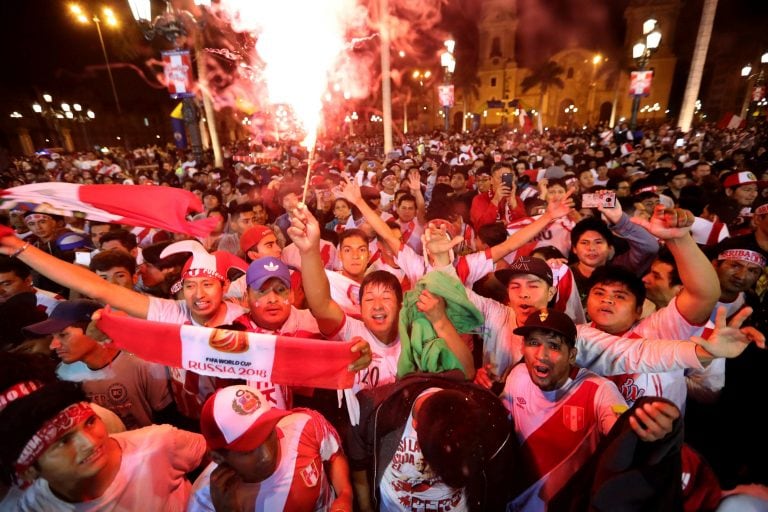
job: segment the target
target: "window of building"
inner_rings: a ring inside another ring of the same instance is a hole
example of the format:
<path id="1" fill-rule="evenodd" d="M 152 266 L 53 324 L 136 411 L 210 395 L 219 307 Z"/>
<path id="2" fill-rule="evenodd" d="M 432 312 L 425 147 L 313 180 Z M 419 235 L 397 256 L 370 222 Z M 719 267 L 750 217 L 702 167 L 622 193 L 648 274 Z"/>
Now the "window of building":
<path id="1" fill-rule="evenodd" d="M 492 87 L 496 87 L 497 83 L 497 81 L 496 77 L 491 77 L 490 82 L 490 86 Z"/>
<path id="2" fill-rule="evenodd" d="M 567 78 L 569 79 L 573 78 L 574 74 L 574 69 L 571 67 L 569 67 L 567 71 Z"/>
<path id="3" fill-rule="evenodd" d="M 501 57 L 502 55 L 501 46 L 501 42 L 499 37 L 494 37 L 496 38 L 493 38 L 491 47 L 490 56 L 491 58 L 496 57 Z"/>

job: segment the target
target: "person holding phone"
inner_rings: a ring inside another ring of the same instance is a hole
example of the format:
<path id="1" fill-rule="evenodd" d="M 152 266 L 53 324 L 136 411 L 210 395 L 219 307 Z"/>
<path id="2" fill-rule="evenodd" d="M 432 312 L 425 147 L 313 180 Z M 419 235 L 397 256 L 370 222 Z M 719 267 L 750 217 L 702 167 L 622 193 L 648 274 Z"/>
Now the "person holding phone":
<path id="1" fill-rule="evenodd" d="M 496 163 L 491 170 L 491 186 L 489 191 L 483 194 L 479 194 L 473 199 L 470 212 L 470 217 L 475 231 L 484 225 L 500 221 L 506 224 L 516 219 L 527 216 L 522 200 L 517 194 L 516 178 L 513 169 L 505 163 Z"/>

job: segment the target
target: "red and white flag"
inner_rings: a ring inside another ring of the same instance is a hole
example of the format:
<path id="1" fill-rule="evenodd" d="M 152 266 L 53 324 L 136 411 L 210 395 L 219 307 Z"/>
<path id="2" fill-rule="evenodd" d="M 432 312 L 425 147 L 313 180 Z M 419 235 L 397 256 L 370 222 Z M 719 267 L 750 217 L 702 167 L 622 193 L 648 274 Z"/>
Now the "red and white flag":
<path id="1" fill-rule="evenodd" d="M 519 108 L 519 114 L 518 118 L 521 129 L 523 133 L 528 134 L 533 130 L 533 126 L 531 118 L 527 111 L 521 106 Z"/>
<path id="2" fill-rule="evenodd" d="M 84 185 L 56 182 L 47 182 L 20 186 L 0 191 L 0 209 L 8 209 L 28 203 L 33 203 L 29 207 L 35 211 L 68 216 L 82 216 L 89 220 L 143 227 L 158 228 L 168 231 L 202 237 L 207 236 L 215 227 L 218 220 L 214 217 L 193 221 L 185 219 L 188 214 L 203 211 L 201 200 L 193 193 L 182 189 L 147 185 Z"/>
<path id="3" fill-rule="evenodd" d="M 115 345 L 145 360 L 176 368 L 182 368 L 198 374 L 217 377 L 264 381 L 282 385 L 314 387 L 332 389 L 345 389 L 353 387 L 355 373 L 348 371 L 348 367 L 359 355 L 350 351 L 355 342 L 345 342 L 295 338 L 176 324 L 147 321 L 116 314 L 106 307 L 97 323 L 98 328 L 110 337 Z"/>

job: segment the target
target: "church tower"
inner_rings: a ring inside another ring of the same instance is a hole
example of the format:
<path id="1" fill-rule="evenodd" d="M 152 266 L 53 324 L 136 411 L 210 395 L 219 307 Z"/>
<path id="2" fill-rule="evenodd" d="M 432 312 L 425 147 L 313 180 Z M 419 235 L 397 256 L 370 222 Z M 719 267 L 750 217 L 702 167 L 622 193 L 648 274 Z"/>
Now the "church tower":
<path id="1" fill-rule="evenodd" d="M 500 116 L 504 113 L 502 107 L 488 108 L 488 102 L 492 101 L 491 105 L 498 105 L 501 101 L 506 106 L 513 98 L 517 75 L 517 64 L 515 58 L 515 42 L 518 23 L 517 12 L 517 0 L 484 0 L 480 3 L 482 10 L 479 25 L 479 56 L 478 77 L 480 81 L 478 89 L 478 98 L 473 101 L 471 111 L 482 115 L 487 110 L 487 117 L 484 121 L 489 125 L 501 123 Z"/>

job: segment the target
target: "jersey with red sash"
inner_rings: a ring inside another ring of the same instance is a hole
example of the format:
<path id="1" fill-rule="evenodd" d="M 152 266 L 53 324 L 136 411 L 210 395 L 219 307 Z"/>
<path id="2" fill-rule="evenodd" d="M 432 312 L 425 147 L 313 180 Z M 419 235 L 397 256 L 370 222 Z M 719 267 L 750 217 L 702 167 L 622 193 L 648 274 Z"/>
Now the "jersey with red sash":
<path id="1" fill-rule="evenodd" d="M 324 468 L 323 464 L 341 455 L 341 443 L 337 433 L 324 417 L 315 411 L 304 409 L 296 409 L 289 415 L 281 419 L 277 425 L 279 448 L 279 460 L 274 473 L 258 484 L 243 484 L 243 490 L 250 495 L 254 502 L 253 511 L 328 511 L 335 497 Z M 211 463 L 195 482 L 192 490 L 193 494 L 188 507 L 187 511 L 215 511 L 210 496 L 210 474 L 216 467 L 216 463 Z"/>
<path id="2" fill-rule="evenodd" d="M 278 330 L 268 330 L 257 325 L 247 313 L 235 319 L 234 323 L 244 326 L 248 332 L 305 338 L 321 338 L 316 320 L 308 310 L 299 310 L 291 305 L 291 312 L 286 320 Z M 292 406 L 292 397 L 290 388 L 262 380 L 248 380 L 247 385 L 258 389 L 276 408 L 287 409 Z"/>
<path id="3" fill-rule="evenodd" d="M 181 414 L 188 418 L 199 419 L 202 407 L 207 397 L 220 387 L 224 387 L 232 384 L 232 380 L 198 375 L 191 371 L 179 368 L 168 367 L 172 392 L 177 408 Z M 202 325 L 193 321 L 190 311 L 185 302 L 151 297 L 146 320 L 169 323 L 188 325 Z M 227 310 L 223 324 L 231 323 L 246 310 L 234 304 L 223 302 Z"/>
<path id="4" fill-rule="evenodd" d="M 510 373 L 501 397 L 514 422 L 516 433 L 524 454 L 532 464 L 530 486 L 509 505 L 508 511 L 540 511 L 546 509 L 546 504 L 553 495 L 557 493 L 594 452 L 600 440 L 612 427 L 620 414 L 627 410 L 626 403 L 611 382 L 585 369 L 572 368 L 571 376 L 561 388 L 553 391 L 543 391 L 532 382 L 526 364 L 518 364 Z"/>

